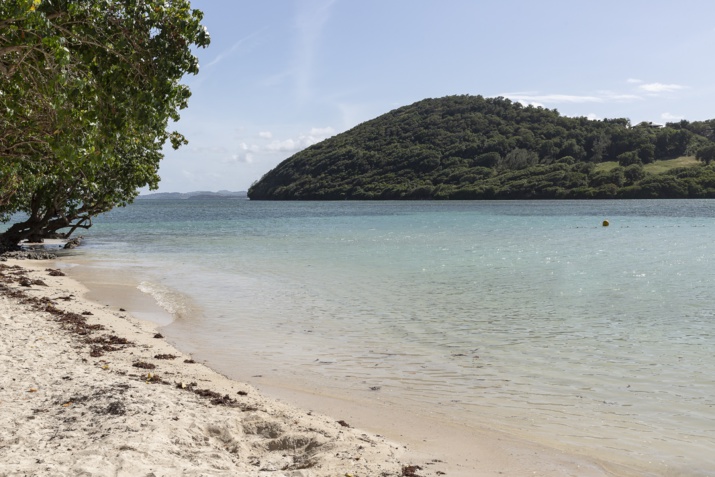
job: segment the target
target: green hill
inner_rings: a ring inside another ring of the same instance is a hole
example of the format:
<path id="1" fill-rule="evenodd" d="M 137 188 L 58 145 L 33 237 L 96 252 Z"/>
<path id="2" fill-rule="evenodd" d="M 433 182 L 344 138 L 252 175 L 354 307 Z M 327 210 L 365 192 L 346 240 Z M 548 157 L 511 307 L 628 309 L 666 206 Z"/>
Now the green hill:
<path id="1" fill-rule="evenodd" d="M 710 163 L 715 156 L 715 121 L 668 123 L 665 128 L 648 122 L 632 126 L 627 118 L 594 120 L 561 116 L 556 110 L 521 105 L 504 98 L 484 98 L 480 96 L 451 96 L 438 99 L 427 99 L 392 111 L 308 148 L 283 161 L 249 189 L 248 197 L 255 200 L 430 199 L 522 199 L 715 197 L 715 171 Z"/>

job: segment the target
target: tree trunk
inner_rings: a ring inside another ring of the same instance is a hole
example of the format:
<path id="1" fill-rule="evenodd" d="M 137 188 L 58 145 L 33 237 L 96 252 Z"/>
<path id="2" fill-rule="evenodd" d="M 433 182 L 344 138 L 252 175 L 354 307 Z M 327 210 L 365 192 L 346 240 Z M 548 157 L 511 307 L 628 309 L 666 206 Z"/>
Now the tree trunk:
<path id="1" fill-rule="evenodd" d="M 73 224 L 69 218 L 56 218 L 50 221 L 46 217 L 40 218 L 36 216 L 32 216 L 25 221 L 14 224 L 7 230 L 0 234 L 0 254 L 4 251 L 17 250 L 21 241 L 28 240 L 35 242 L 41 242 L 47 238 L 58 238 L 67 239 L 75 232 L 77 228 L 88 229 L 93 225 L 90 216 L 79 217 L 72 220 L 78 220 Z M 57 233 L 57 229 L 70 228 L 69 232 L 65 233 Z"/>
<path id="2" fill-rule="evenodd" d="M 42 220 L 32 217 L 23 222 L 14 224 L 8 229 L 0 235 L 0 248 L 4 250 L 16 250 L 18 247 L 20 242 L 31 237 L 41 237 L 44 226 L 45 225 Z"/>

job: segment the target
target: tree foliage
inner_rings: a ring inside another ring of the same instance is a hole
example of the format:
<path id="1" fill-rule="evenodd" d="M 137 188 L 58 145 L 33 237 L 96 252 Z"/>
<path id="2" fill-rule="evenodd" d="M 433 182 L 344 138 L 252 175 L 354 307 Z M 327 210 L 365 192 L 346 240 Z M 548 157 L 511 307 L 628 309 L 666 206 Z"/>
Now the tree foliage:
<path id="1" fill-rule="evenodd" d="M 701 147 L 696 153 L 696 157 L 707 164 L 710 164 L 715 158 L 715 143 L 709 145 Z"/>
<path id="2" fill-rule="evenodd" d="M 484 98 L 480 96 L 451 96 L 438 99 L 428 99 L 397 109 L 308 148 L 285 160 L 249 189 L 249 198 L 254 199 L 524 199 L 642 197 L 664 196 L 693 197 L 715 196 L 715 190 L 710 184 L 714 171 L 707 165 L 696 167 L 698 174 L 685 176 L 678 170 L 652 177 L 645 172 L 644 166 L 658 160 L 671 159 L 703 150 L 702 161 L 708 163 L 705 145 L 713 145 L 712 122 L 693 123 L 683 122 L 663 127 L 644 122 L 634 126 L 625 118 L 597 120 L 563 117 L 555 110 L 522 105 L 503 98 Z M 612 161 L 617 167 L 607 170 L 596 165 Z"/>
<path id="3" fill-rule="evenodd" d="M 141 186 L 156 187 L 159 179 L 157 173 L 163 146 L 168 140 L 176 148 L 186 142 L 182 135 L 167 130 L 169 120 L 178 120 L 180 110 L 186 107 L 191 92 L 179 81 L 186 73 L 198 73 L 198 62 L 190 50 L 193 45 L 206 47 L 210 38 L 201 23 L 202 13 L 192 9 L 188 0 L 6 0 L 0 3 L 0 196 L 0 219 L 6 220 L 15 212 L 25 212 L 28 220 L 12 225 L 0 238 L 5 247 L 26 238 L 47 236 L 63 228 L 89 227 L 94 215 L 131 202 Z"/>

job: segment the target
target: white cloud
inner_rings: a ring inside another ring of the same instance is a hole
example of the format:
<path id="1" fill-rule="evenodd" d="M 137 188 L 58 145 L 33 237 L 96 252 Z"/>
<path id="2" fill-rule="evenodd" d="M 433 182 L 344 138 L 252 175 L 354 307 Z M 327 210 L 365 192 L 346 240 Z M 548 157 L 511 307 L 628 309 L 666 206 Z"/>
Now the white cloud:
<path id="1" fill-rule="evenodd" d="M 269 151 L 276 152 L 287 152 L 296 151 L 301 148 L 300 146 L 301 140 L 287 139 L 280 141 L 274 141 L 267 145 L 265 149 Z M 306 147 L 311 144 L 306 144 L 305 148 Z"/>
<path id="2" fill-rule="evenodd" d="M 598 120 L 602 119 L 594 113 L 589 113 L 586 117 L 591 120 Z"/>
<path id="3" fill-rule="evenodd" d="M 646 92 L 653 93 L 672 92 L 683 89 L 684 86 L 676 84 L 665 84 L 656 82 L 656 83 L 641 84 L 638 88 Z"/>
<path id="4" fill-rule="evenodd" d="M 226 164 L 248 164 L 252 163 L 254 158 L 253 151 L 258 146 L 252 146 L 244 143 L 240 143 L 238 147 L 238 151 L 227 154 L 223 156 L 220 160 L 221 163 Z"/>
<path id="5" fill-rule="evenodd" d="M 589 95 L 550 94 L 543 94 L 536 92 L 524 92 L 504 93 L 500 95 L 522 104 L 526 105 L 541 106 L 545 104 L 555 104 L 570 103 L 574 104 L 581 103 L 599 103 L 622 102 L 630 102 L 644 99 L 638 95 L 618 93 L 610 91 L 599 91 L 595 94 Z"/>
<path id="6" fill-rule="evenodd" d="M 644 99 L 640 96 L 632 94 L 617 93 L 609 91 L 604 91 L 599 93 L 605 99 L 603 100 L 607 101 L 628 102 L 641 100 Z"/>
<path id="7" fill-rule="evenodd" d="M 684 116 L 676 115 L 667 112 L 661 114 L 661 118 L 664 120 L 668 122 L 675 122 L 684 119 Z"/>
<path id="8" fill-rule="evenodd" d="M 633 78 L 629 78 L 625 81 L 628 83 L 633 84 L 638 84 L 643 82 L 643 80 Z"/>
<path id="9" fill-rule="evenodd" d="M 253 155 L 250 153 L 243 154 L 233 154 L 228 158 L 221 162 L 228 163 L 234 163 L 232 164 L 238 163 L 249 164 L 253 162 Z"/>
<path id="10" fill-rule="evenodd" d="M 310 134 L 312 136 L 323 137 L 327 137 L 331 136 L 335 134 L 335 130 L 331 127 L 327 127 L 323 128 L 312 128 Z"/>
<path id="11" fill-rule="evenodd" d="M 274 141 L 266 146 L 265 145 L 265 150 L 273 152 L 297 152 L 321 141 L 333 135 L 335 131 L 332 127 L 327 127 L 323 128 L 311 128 L 311 131 L 307 134 L 300 135 L 296 138 L 291 138 L 279 141 Z"/>
<path id="12" fill-rule="evenodd" d="M 258 136 L 261 138 L 267 139 L 271 139 L 273 136 L 271 132 L 269 131 L 263 131 L 258 133 Z"/>
<path id="13" fill-rule="evenodd" d="M 318 128 L 314 127 L 306 134 L 302 134 L 295 138 L 289 138 L 281 140 L 275 140 L 263 145 L 253 144 L 242 142 L 238 146 L 240 150 L 250 154 L 274 153 L 278 152 L 285 153 L 292 153 L 304 149 L 325 139 L 335 134 L 335 129 L 331 127 Z M 258 133 L 263 138 L 269 138 L 265 133 Z M 235 158 L 233 162 L 238 161 Z M 272 133 L 269 137 L 272 138 Z"/>
<path id="14" fill-rule="evenodd" d="M 552 94 L 519 93 L 505 93 L 499 96 L 504 96 L 518 102 L 525 102 L 528 104 L 532 104 L 533 102 L 544 103 L 599 103 L 604 102 L 604 99 L 596 96 L 580 95 Z"/>

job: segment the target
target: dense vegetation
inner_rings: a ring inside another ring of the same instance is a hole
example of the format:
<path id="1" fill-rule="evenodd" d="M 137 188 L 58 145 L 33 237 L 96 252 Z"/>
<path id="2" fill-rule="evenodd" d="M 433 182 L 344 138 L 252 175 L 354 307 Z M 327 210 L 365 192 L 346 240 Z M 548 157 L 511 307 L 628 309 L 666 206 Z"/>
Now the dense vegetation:
<path id="1" fill-rule="evenodd" d="M 647 122 L 632 126 L 628 119 L 593 120 L 561 116 L 557 111 L 515 103 L 505 98 L 484 98 L 480 96 L 451 96 L 438 99 L 428 99 L 397 109 L 308 148 L 285 160 L 251 187 L 248 193 L 251 199 L 526 199 L 715 197 L 715 120 L 671 123 L 661 127 Z M 691 161 L 681 160 L 687 167 L 666 168 L 664 172 L 654 173 L 658 162 L 692 155 Z"/>
<path id="2" fill-rule="evenodd" d="M 65 228 L 72 232 L 79 227 L 89 227 L 93 216 L 131 201 L 143 186 L 156 187 L 159 179 L 157 173 L 164 143 L 168 141 L 176 148 L 187 142 L 180 133 L 167 131 L 168 122 L 179 118 L 178 111 L 186 107 L 191 92 L 179 82 L 185 73 L 198 73 L 198 64 L 191 47 L 209 45 L 209 36 L 201 24 L 202 12 L 191 9 L 187 0 L 4 0 L 0 4 L 0 221 L 7 221 L 14 212 L 24 212 L 28 219 L 13 225 L 0 235 L 0 249 L 10 247 L 27 238 L 43 238 Z"/>

